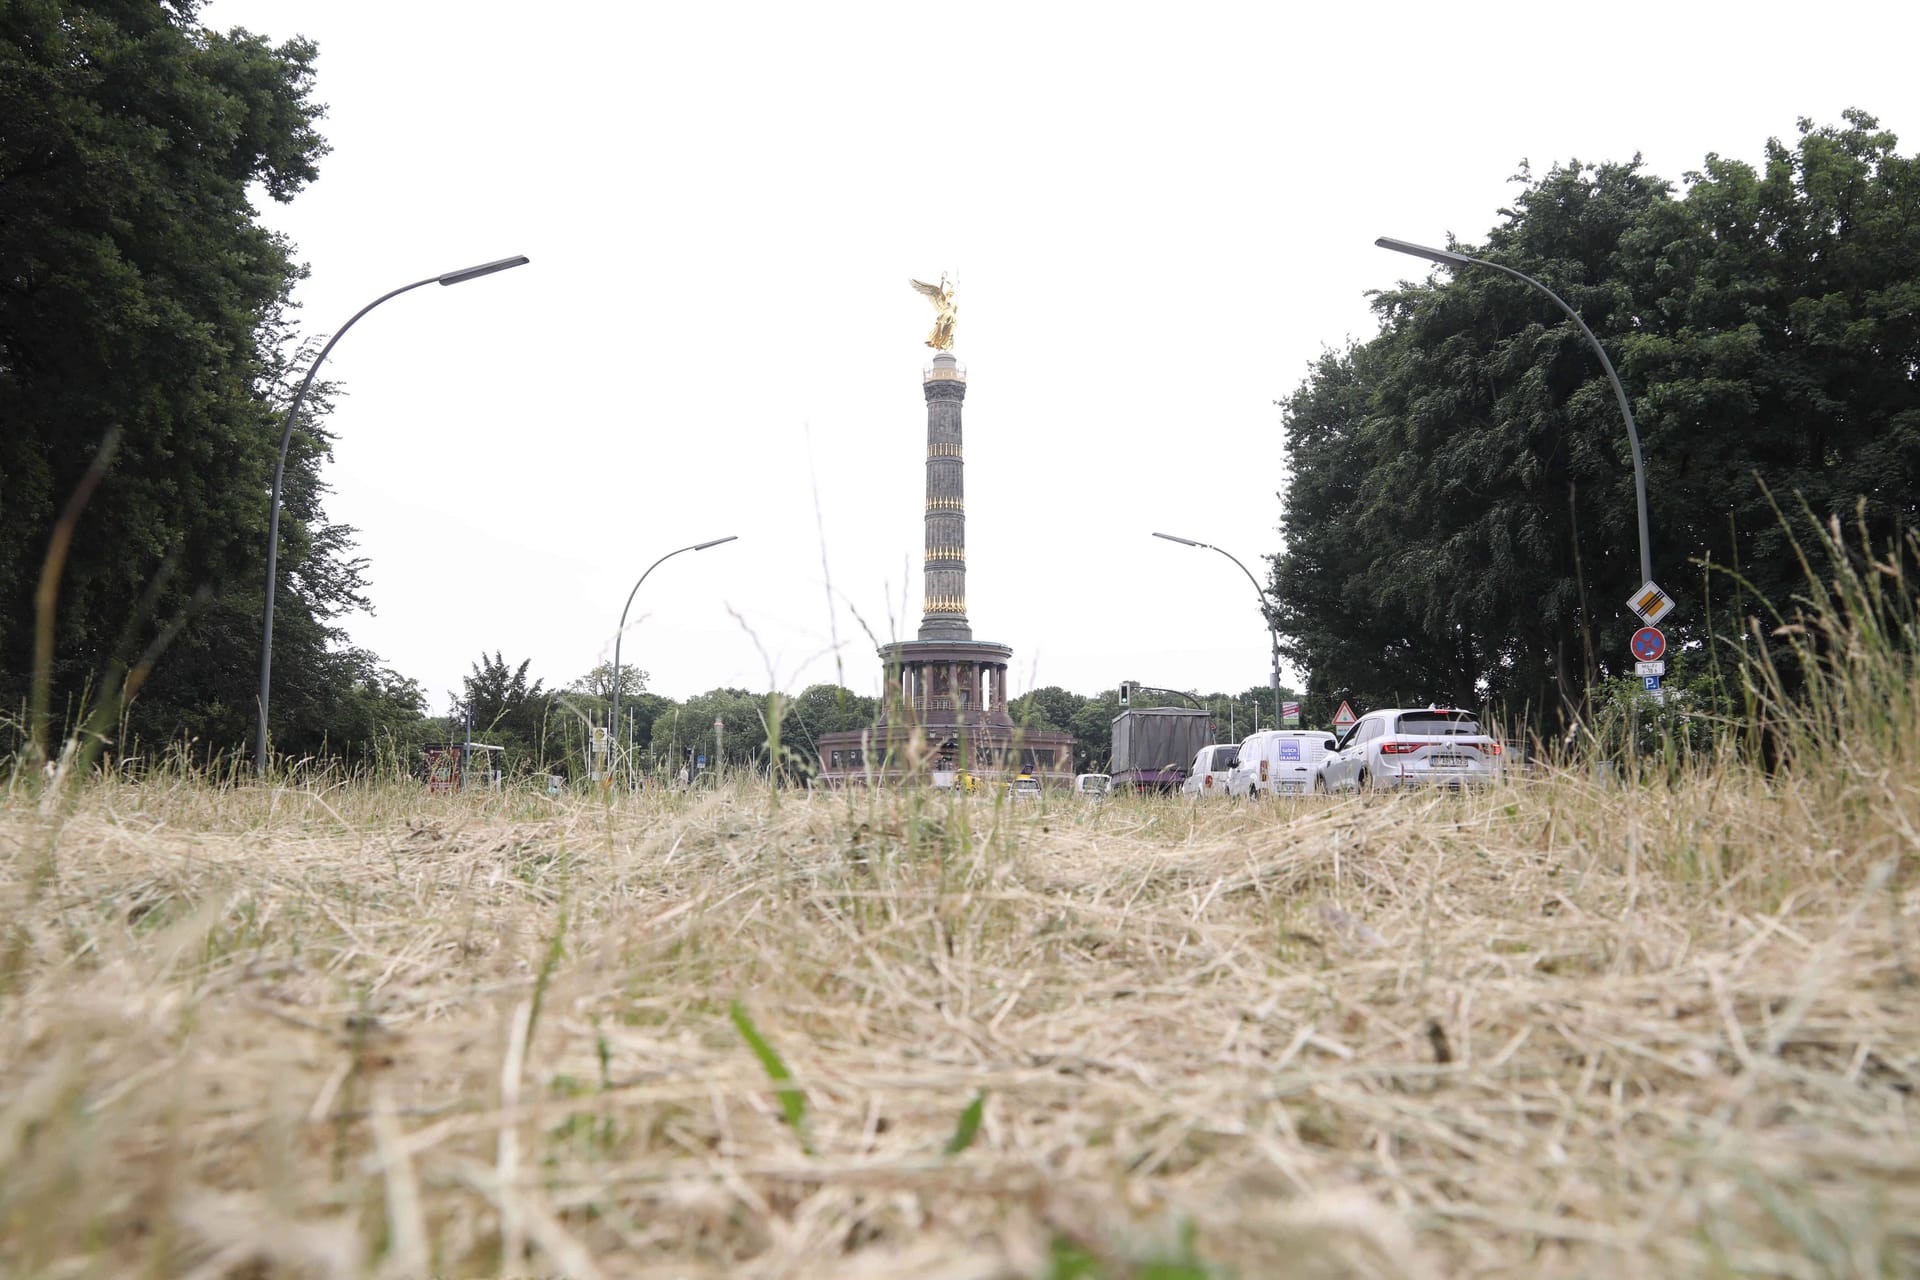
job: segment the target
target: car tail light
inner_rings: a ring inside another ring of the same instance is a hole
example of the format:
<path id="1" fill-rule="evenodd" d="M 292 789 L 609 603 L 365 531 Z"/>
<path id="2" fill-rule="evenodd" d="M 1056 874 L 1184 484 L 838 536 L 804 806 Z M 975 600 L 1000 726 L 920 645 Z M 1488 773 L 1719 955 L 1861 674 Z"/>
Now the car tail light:
<path id="1" fill-rule="evenodd" d="M 1393 755 L 1408 754 L 1420 749 L 1428 744 L 1420 742 L 1406 742 L 1390 741 L 1382 744 L 1381 753 L 1385 755 Z"/>
<path id="2" fill-rule="evenodd" d="M 1260 781 L 1264 782 L 1269 780 L 1269 763 L 1266 759 L 1262 759 L 1260 763 L 1259 772 Z"/>

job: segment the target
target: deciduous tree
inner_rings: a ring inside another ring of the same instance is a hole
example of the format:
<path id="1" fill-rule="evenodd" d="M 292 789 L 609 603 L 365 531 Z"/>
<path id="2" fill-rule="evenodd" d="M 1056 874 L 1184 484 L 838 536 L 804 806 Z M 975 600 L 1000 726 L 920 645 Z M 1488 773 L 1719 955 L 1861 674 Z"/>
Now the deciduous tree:
<path id="1" fill-rule="evenodd" d="M 196 0 L 144 5 L 93 0 L 16 0 L 0 7 L 0 516 L 0 705 L 19 705 L 30 677 L 35 592 L 52 522 L 110 428 L 119 431 L 119 448 L 77 526 L 59 586 L 52 702 L 68 706 L 174 620 L 186 623 L 127 712 L 131 730 L 149 741 L 186 734 L 222 746 L 244 743 L 253 720 L 269 482 L 291 359 L 287 293 L 301 272 L 286 241 L 257 223 L 249 192 L 287 201 L 313 179 L 326 146 L 317 131 L 313 43 L 200 29 Z M 345 648 L 328 620 L 364 602 L 363 565 L 350 555 L 351 530 L 325 521 L 318 470 L 326 455 L 325 394 L 309 402 L 311 430 L 296 435 L 288 460 L 275 661 L 274 735 L 281 748 L 308 752 L 410 711 L 418 692 L 364 653 Z"/>

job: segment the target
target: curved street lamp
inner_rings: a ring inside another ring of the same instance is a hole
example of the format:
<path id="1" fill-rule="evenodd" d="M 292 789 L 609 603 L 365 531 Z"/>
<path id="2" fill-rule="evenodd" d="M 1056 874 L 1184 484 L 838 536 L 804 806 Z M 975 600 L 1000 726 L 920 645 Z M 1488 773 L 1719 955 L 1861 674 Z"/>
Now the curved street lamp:
<path id="1" fill-rule="evenodd" d="M 1166 533 L 1155 532 L 1153 536 L 1192 547 L 1215 550 L 1239 566 L 1254 586 L 1261 605 L 1263 617 L 1267 620 L 1270 637 L 1272 658 L 1271 685 L 1275 702 L 1275 723 L 1277 727 L 1282 722 L 1279 675 L 1279 662 L 1277 637 L 1268 608 L 1269 602 L 1268 596 L 1245 565 L 1230 553 L 1214 545 Z"/>
<path id="2" fill-rule="evenodd" d="M 1546 294 L 1574 322 L 1598 356 L 1602 366 L 1614 389 L 1629 439 L 1636 489 L 1640 564 L 1643 581 L 1652 582 L 1647 496 L 1640 440 L 1625 389 L 1603 347 L 1584 320 L 1569 304 L 1541 282 L 1523 273 L 1495 262 L 1450 251 L 1435 249 L 1381 236 L 1375 242 L 1377 246 L 1451 267 L 1476 266 L 1489 268 L 1520 280 Z"/>
<path id="3" fill-rule="evenodd" d="M 274 612 L 277 581 L 277 537 L 285 459 L 301 405 L 322 362 L 342 335 L 360 318 L 390 298 L 428 284 L 452 285 L 529 263 L 529 259 L 522 254 L 438 275 L 405 285 L 375 299 L 360 310 L 329 338 L 308 370 L 287 411 L 285 426 L 279 448 L 272 485 L 266 587 L 258 701 L 258 718 L 256 740 L 256 771 L 264 777 L 268 763 L 268 716 Z"/>
<path id="4" fill-rule="evenodd" d="M 612 678 L 612 707 L 609 727 L 609 742 L 610 748 L 617 731 L 621 684 L 620 675 L 621 668 L 620 649 L 630 607 L 640 587 L 653 570 L 666 560 L 688 551 L 699 551 L 736 540 L 739 535 L 728 535 L 723 537 L 679 548 L 664 555 L 651 564 L 635 583 L 623 607 L 616 639 Z"/>

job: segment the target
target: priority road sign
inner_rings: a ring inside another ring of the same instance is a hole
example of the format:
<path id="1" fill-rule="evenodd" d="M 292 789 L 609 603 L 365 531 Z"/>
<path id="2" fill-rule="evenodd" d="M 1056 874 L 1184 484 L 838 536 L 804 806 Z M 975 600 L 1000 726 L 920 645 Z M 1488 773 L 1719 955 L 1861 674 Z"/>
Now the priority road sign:
<path id="1" fill-rule="evenodd" d="M 1651 662 L 1663 659 L 1666 646 L 1664 634 L 1657 628 L 1649 626 L 1636 631 L 1630 640 L 1630 648 L 1636 660 L 1642 662 Z"/>
<path id="2" fill-rule="evenodd" d="M 1628 600 L 1629 607 L 1649 626 L 1655 624 L 1673 609 L 1673 601 L 1652 580 L 1648 580 Z"/>
<path id="3" fill-rule="evenodd" d="M 1347 701 L 1343 700 L 1333 718 L 1332 723 L 1336 729 L 1346 729 L 1355 723 L 1358 718 Z"/>

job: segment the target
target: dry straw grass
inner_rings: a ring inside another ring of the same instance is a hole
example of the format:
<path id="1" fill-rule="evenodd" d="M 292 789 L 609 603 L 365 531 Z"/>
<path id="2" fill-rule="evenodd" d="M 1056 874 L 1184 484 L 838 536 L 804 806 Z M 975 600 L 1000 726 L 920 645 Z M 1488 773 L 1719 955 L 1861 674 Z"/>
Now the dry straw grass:
<path id="1" fill-rule="evenodd" d="M 1892 769 L 1802 780 L 1729 767 L 1605 788 L 1578 774 L 1532 777 L 1487 794 L 1251 807 L 1151 799 L 1021 806 L 911 792 L 808 797 L 753 786 L 612 804 L 519 795 L 448 800 L 399 786 L 222 788 L 189 781 L 91 783 L 58 807 L 17 788 L 1 817 L 0 1266 L 14 1276 L 1017 1276 L 1888 1275 L 1920 1273 L 1920 1157 L 1913 1090 L 1920 1067 L 1920 930 L 1913 888 L 1920 782 Z"/>

